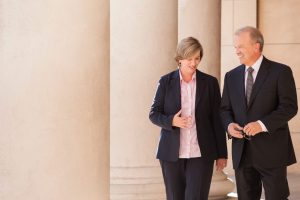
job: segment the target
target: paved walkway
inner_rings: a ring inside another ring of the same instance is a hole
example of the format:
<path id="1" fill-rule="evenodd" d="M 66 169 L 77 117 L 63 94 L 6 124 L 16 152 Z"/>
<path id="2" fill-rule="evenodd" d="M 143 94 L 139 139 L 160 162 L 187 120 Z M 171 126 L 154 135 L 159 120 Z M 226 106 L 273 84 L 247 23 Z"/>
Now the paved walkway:
<path id="1" fill-rule="evenodd" d="M 290 195 L 289 200 L 300 200 L 300 174 L 288 174 L 288 179 L 290 191 Z M 264 195 L 263 193 L 261 199 L 261 200 L 265 200 Z M 230 176 L 228 177 L 234 180 L 234 177 L 232 176 Z M 236 189 L 235 188 L 234 193 L 236 193 Z"/>

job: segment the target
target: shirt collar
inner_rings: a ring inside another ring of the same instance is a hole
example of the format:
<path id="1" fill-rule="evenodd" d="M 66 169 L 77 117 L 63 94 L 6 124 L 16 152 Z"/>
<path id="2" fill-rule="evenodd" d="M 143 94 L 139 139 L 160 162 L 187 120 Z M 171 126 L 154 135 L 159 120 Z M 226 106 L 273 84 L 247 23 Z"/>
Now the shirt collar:
<path id="1" fill-rule="evenodd" d="M 180 80 L 181 82 L 184 81 L 182 77 L 182 75 L 180 69 L 178 68 L 179 73 L 180 77 Z M 192 77 L 192 81 L 196 80 L 196 70 Z"/>
<path id="2" fill-rule="evenodd" d="M 258 71 L 261 65 L 263 59 L 263 55 L 261 55 L 257 60 L 251 67 L 253 68 L 255 72 L 259 72 Z M 247 72 L 247 69 L 251 66 L 247 66 L 246 64 L 245 72 Z"/>

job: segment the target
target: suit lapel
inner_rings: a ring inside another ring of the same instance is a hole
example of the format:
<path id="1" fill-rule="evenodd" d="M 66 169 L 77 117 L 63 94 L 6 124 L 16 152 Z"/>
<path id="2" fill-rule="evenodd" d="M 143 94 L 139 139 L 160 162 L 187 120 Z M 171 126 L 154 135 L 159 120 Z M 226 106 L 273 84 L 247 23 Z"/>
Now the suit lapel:
<path id="1" fill-rule="evenodd" d="M 239 93 L 240 101 L 242 105 L 241 105 L 244 111 L 245 110 L 247 109 L 247 103 L 245 95 L 245 65 L 243 65 L 238 69 L 237 73 L 238 73 L 236 77 L 235 84 L 236 82 L 237 92 Z"/>
<path id="2" fill-rule="evenodd" d="M 205 81 L 204 77 L 201 73 L 200 71 L 196 70 L 196 94 L 195 103 L 195 107 L 196 109 L 197 105 L 200 101 L 200 100 L 205 93 Z"/>
<path id="3" fill-rule="evenodd" d="M 253 103 L 261 87 L 266 79 L 267 75 L 268 75 L 269 65 L 266 59 L 264 57 L 263 60 L 258 72 L 256 79 L 254 83 L 253 88 L 251 94 L 249 103 L 248 108 L 249 109 Z"/>
<path id="4" fill-rule="evenodd" d="M 239 83 L 237 84 L 239 88 L 238 88 L 240 95 L 241 99 L 242 97 L 241 102 L 243 102 L 243 106 L 245 106 L 246 108 L 247 102 L 246 98 L 245 83 L 245 65 L 244 65 L 238 70 L 241 70 L 237 73 L 239 73 L 238 80 L 237 82 Z"/>
<path id="5" fill-rule="evenodd" d="M 181 90 L 180 79 L 179 70 L 176 70 L 173 75 L 170 81 L 170 86 L 169 90 L 173 92 L 174 102 L 175 105 L 177 110 L 180 110 L 181 108 Z"/>

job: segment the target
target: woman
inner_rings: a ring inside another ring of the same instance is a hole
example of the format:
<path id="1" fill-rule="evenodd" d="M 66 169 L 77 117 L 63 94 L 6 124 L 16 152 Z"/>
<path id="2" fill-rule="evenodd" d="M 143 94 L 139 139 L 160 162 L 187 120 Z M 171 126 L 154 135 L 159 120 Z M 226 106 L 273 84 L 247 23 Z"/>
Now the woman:
<path id="1" fill-rule="evenodd" d="M 227 156 L 226 135 L 221 123 L 219 114 L 220 98 L 221 100 L 218 82 L 216 78 L 197 70 L 197 67 L 201 60 L 203 55 L 203 49 L 198 40 L 192 37 L 188 37 L 180 41 L 177 47 L 175 59 L 178 65 L 178 69 L 161 77 L 151 108 L 149 116 L 150 120 L 161 128 L 161 134 L 157 153 L 157 157 L 160 161 L 163 176 L 166 189 L 167 200 L 207 200 L 213 171 L 214 160 L 216 160 L 216 170 L 223 170 L 227 163 Z"/>

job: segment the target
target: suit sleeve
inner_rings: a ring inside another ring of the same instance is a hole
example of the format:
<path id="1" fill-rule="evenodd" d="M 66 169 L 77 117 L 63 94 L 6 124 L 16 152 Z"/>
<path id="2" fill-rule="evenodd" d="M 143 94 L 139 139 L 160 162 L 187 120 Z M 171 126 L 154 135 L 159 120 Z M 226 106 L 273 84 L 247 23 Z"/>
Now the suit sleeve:
<path id="1" fill-rule="evenodd" d="M 228 127 L 230 123 L 234 122 L 233 117 L 233 112 L 231 103 L 229 93 L 228 78 L 228 74 L 226 74 L 225 77 L 224 85 L 223 90 L 221 102 L 220 113 L 224 128 L 227 132 Z"/>
<path id="2" fill-rule="evenodd" d="M 223 129 L 221 120 L 220 115 L 220 104 L 221 100 L 220 89 L 217 79 L 214 79 L 213 84 L 213 106 L 213 110 L 212 115 L 213 113 L 212 121 L 213 119 L 213 125 L 216 139 L 218 151 L 218 158 L 227 158 L 227 150 L 226 135 L 224 129 Z"/>
<path id="3" fill-rule="evenodd" d="M 277 82 L 278 101 L 278 105 L 276 109 L 268 115 L 261 119 L 262 122 L 266 127 L 270 133 L 274 132 L 275 131 L 279 128 L 283 126 L 292 118 L 296 115 L 298 110 L 297 99 L 296 89 L 294 80 L 292 72 L 290 68 L 288 67 L 284 67 L 282 71 L 279 73 L 278 84 Z"/>
<path id="4" fill-rule="evenodd" d="M 166 115 L 164 112 L 164 106 L 165 102 L 164 102 L 166 91 L 166 81 L 162 78 L 161 78 L 158 84 L 156 92 L 150 109 L 149 118 L 150 119 L 152 123 L 160 127 L 168 130 L 172 130 L 173 129 L 172 124 L 172 122 L 174 115 Z"/>

